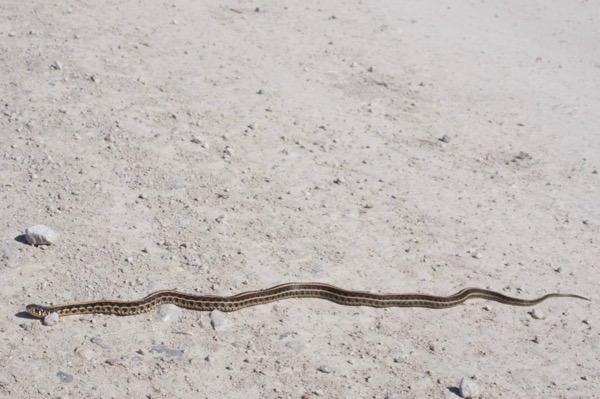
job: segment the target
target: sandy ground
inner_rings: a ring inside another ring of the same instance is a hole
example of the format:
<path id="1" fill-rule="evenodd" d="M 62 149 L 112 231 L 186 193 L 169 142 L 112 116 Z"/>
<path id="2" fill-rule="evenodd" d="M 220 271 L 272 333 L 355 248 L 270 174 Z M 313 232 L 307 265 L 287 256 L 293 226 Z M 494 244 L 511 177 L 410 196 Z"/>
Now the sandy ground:
<path id="1" fill-rule="evenodd" d="M 481 398 L 600 398 L 599 275 L 600 175 L 600 6 L 592 1 L 496 2 L 367 2 L 343 1 L 305 2 L 87 1 L 40 2 L 9 0 L 0 2 L 0 219 L 2 223 L 0 315 L 0 397 L 99 398 L 249 398 L 458 398 L 461 377 L 473 380 Z M 358 290 L 450 294 L 470 285 L 529 299 L 554 291 L 590 296 L 592 302 L 557 298 L 536 306 L 537 320 L 528 309 L 475 300 L 448 310 L 348 308 L 319 300 L 290 300 L 220 315 L 169 308 L 134 317 L 95 315 L 64 317 L 52 328 L 24 315 L 25 305 L 109 298 L 136 299 L 158 289 L 174 288 L 191 293 L 228 294 L 267 287 L 289 281 L 318 281 Z M 28 226 L 43 223 L 61 233 L 58 244 L 44 248 L 23 244 L 21 235 Z"/>

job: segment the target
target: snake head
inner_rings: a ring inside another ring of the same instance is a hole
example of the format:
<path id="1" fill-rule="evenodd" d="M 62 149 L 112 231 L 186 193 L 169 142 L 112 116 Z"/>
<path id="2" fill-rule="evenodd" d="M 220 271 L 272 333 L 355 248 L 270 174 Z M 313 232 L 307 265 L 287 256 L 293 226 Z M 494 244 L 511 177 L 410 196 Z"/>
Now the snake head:
<path id="1" fill-rule="evenodd" d="M 47 316 L 47 315 L 51 313 L 50 309 L 44 306 L 33 304 L 31 304 L 26 306 L 26 311 L 31 315 L 37 318 L 43 318 Z"/>

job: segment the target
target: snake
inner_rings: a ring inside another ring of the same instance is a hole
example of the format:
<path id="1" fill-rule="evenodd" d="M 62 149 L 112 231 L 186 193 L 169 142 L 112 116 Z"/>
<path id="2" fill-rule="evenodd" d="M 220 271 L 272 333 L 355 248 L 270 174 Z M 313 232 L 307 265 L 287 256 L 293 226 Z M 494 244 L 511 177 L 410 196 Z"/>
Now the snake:
<path id="1" fill-rule="evenodd" d="M 550 298 L 575 298 L 589 301 L 589 299 L 579 295 L 572 294 L 550 293 L 535 299 L 524 299 L 512 297 L 491 290 L 476 288 L 465 288 L 452 295 L 446 296 L 438 296 L 423 294 L 381 294 L 343 289 L 332 285 L 312 282 L 291 282 L 261 290 L 244 292 L 230 296 L 208 295 L 193 295 L 171 290 L 156 291 L 137 301 L 101 300 L 68 303 L 48 306 L 32 304 L 26 306 L 26 312 L 37 318 L 43 318 L 55 312 L 60 316 L 87 314 L 134 315 L 148 312 L 161 305 L 170 304 L 183 308 L 200 311 L 215 311 L 232 312 L 244 308 L 292 298 L 312 298 L 328 300 L 338 304 L 350 306 L 366 306 L 376 308 L 399 307 L 418 307 L 436 309 L 444 309 L 459 305 L 470 299 L 484 299 L 515 306 L 534 306 Z"/>

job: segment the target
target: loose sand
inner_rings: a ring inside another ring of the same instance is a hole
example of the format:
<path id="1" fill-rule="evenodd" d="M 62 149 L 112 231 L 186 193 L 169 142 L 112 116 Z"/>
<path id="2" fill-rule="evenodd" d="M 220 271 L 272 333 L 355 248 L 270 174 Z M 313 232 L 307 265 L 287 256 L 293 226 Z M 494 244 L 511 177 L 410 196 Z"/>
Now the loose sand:
<path id="1" fill-rule="evenodd" d="M 0 297 L 0 397 L 99 398 L 457 398 L 461 378 L 473 379 L 483 398 L 594 398 L 600 387 L 599 297 L 600 221 L 600 8 L 597 2 L 404 2 L 326 1 L 322 2 L 74 1 L 38 2 L 11 0 L 0 3 L 0 155 L 0 269 L 3 282 Z M 24 315 L 25 305 L 109 298 L 138 299 L 155 290 L 173 288 L 190 293 L 225 294 L 269 287 L 286 281 L 318 281 L 358 290 L 450 294 L 470 285 L 530 299 L 553 291 L 588 295 L 592 300 L 552 299 L 531 310 L 478 300 L 448 310 L 352 308 L 317 300 L 290 300 L 222 315 L 167 308 L 133 317 L 93 315 L 65 317 L 52 328 Z M 21 235 L 31 225 L 46 224 L 61 234 L 57 244 L 45 248 L 26 245 Z"/>

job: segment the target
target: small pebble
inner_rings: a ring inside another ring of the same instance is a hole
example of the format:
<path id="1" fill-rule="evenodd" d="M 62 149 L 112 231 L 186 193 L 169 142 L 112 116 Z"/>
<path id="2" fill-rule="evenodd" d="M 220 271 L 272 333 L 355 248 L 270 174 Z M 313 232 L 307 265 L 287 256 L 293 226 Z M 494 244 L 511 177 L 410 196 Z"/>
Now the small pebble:
<path id="1" fill-rule="evenodd" d="M 14 251 L 13 247 L 6 243 L 0 243 L 0 259 L 11 259 L 14 255 Z"/>
<path id="2" fill-rule="evenodd" d="M 59 317 L 58 313 L 54 312 L 50 314 L 44 317 L 43 322 L 44 325 L 47 326 L 53 326 L 59 323 Z"/>
<path id="3" fill-rule="evenodd" d="M 542 311 L 534 309 L 534 310 L 531 311 L 530 314 L 531 315 L 533 319 L 545 319 L 546 316 L 545 315 Z"/>
<path id="4" fill-rule="evenodd" d="M 57 60 L 51 64 L 51 67 L 56 70 L 61 70 L 63 66 L 61 62 Z"/>
<path id="5" fill-rule="evenodd" d="M 532 158 L 532 157 L 529 153 L 521 151 L 520 151 L 518 155 L 515 156 L 515 159 L 522 160 L 531 160 Z"/>
<path id="6" fill-rule="evenodd" d="M 65 383 L 69 383 L 73 381 L 73 377 L 72 375 L 65 372 L 60 371 L 56 374 L 60 381 Z"/>
<path id="7" fill-rule="evenodd" d="M 481 259 L 483 257 L 482 253 L 477 251 L 472 254 L 472 257 L 476 259 Z"/>
<path id="8" fill-rule="evenodd" d="M 160 354 L 168 356 L 177 358 L 181 358 L 182 357 L 184 352 L 182 350 L 170 348 L 163 344 L 161 344 L 156 346 L 151 349 L 150 350 L 151 353 Z"/>
<path id="9" fill-rule="evenodd" d="M 332 372 L 332 370 L 329 366 L 325 365 L 320 365 L 317 370 L 323 373 L 324 373 L 328 374 Z"/>
<path id="10" fill-rule="evenodd" d="M 219 216 L 214 220 L 219 223 L 223 223 L 225 219 L 225 215 L 221 215 Z"/>
<path id="11" fill-rule="evenodd" d="M 100 347 L 104 349 L 108 349 L 109 347 L 108 345 L 104 343 L 102 339 L 99 337 L 92 337 L 89 341 Z"/>
<path id="12" fill-rule="evenodd" d="M 192 336 L 194 336 L 195 335 L 193 331 L 191 330 L 177 330 L 179 331 L 175 331 L 175 333 L 183 335 Z"/>
<path id="13" fill-rule="evenodd" d="M 26 229 L 25 234 L 27 242 L 31 245 L 50 245 L 56 242 L 58 235 L 54 230 L 47 226 L 41 224 L 32 226 Z"/>
<path id="14" fill-rule="evenodd" d="M 209 147 L 207 140 L 200 136 L 194 136 L 191 141 L 192 143 L 201 145 L 204 148 L 208 149 Z"/>
<path id="15" fill-rule="evenodd" d="M 163 322 L 169 322 L 178 319 L 182 312 L 182 309 L 175 305 L 171 304 L 167 304 L 162 306 L 161 306 L 155 314 L 155 318 Z"/>
<path id="16" fill-rule="evenodd" d="M 300 352 L 306 349 L 308 345 L 306 341 L 300 340 L 293 340 L 286 343 L 286 347 L 287 347 L 298 352 Z"/>
<path id="17" fill-rule="evenodd" d="M 476 398 L 479 394 L 479 386 L 470 378 L 465 377 L 461 379 L 459 387 L 459 393 L 462 398 Z"/>
<path id="18" fill-rule="evenodd" d="M 76 352 L 79 357 L 84 360 L 90 360 L 95 357 L 95 353 L 93 350 L 89 349 L 80 349 L 76 350 Z"/>
<path id="19" fill-rule="evenodd" d="M 446 143 L 449 143 L 451 140 L 450 136 L 446 134 L 444 134 L 440 139 L 439 137 L 439 141 Z"/>
<path id="20" fill-rule="evenodd" d="M 0 387 L 6 388 L 10 386 L 12 382 L 15 382 L 14 375 L 9 375 L 3 371 L 1 372 L 0 373 Z"/>
<path id="21" fill-rule="evenodd" d="M 217 310 L 210 311 L 211 325 L 215 331 L 222 331 L 228 328 L 232 324 L 230 320 L 225 313 Z"/>

